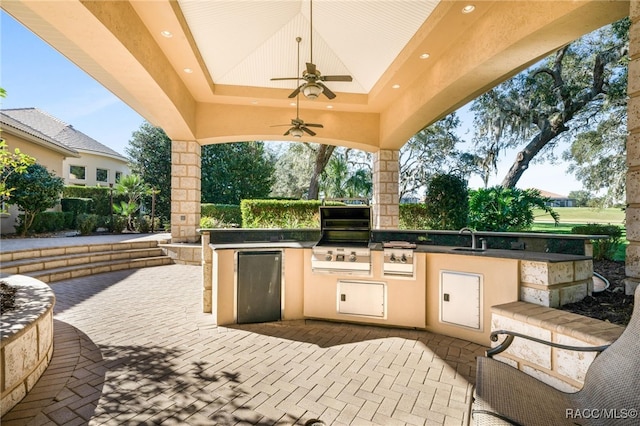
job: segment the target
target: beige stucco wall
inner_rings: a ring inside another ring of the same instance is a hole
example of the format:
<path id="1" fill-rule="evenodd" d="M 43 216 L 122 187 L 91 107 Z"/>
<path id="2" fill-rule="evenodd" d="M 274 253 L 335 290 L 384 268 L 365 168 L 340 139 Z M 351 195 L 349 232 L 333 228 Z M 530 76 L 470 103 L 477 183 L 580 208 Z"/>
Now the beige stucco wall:
<path id="1" fill-rule="evenodd" d="M 115 178 L 116 172 L 120 172 L 124 176 L 130 174 L 131 172 L 126 161 L 109 156 L 90 153 L 86 152 L 80 152 L 81 158 L 68 158 L 63 161 L 63 176 L 66 184 L 76 185 L 93 186 L 99 185 L 106 186 L 110 183 L 115 183 Z M 70 176 L 70 166 L 85 166 L 85 179 L 72 179 Z M 96 179 L 96 172 L 98 168 L 108 170 L 108 178 L 107 182 L 98 182 Z"/>
<path id="2" fill-rule="evenodd" d="M 415 277 L 408 279 L 382 276 L 383 251 L 371 251 L 373 269 L 371 275 L 367 276 L 312 273 L 310 263 L 311 249 L 305 249 L 306 254 L 304 288 L 304 317 L 327 319 L 348 322 L 362 322 L 373 324 L 421 328 L 425 328 L 425 253 L 415 253 Z M 386 318 L 381 318 L 342 314 L 337 312 L 337 292 L 339 280 L 381 282 L 386 284 Z"/>
<path id="3" fill-rule="evenodd" d="M 428 253 L 426 262 L 427 266 L 426 316 L 426 329 L 436 333 L 453 336 L 488 346 L 490 342 L 489 336 L 491 331 L 491 306 L 518 300 L 518 295 L 519 260 L 509 259 Z M 451 325 L 440 322 L 439 307 L 440 293 L 439 295 L 440 275 L 441 270 L 462 272 L 481 275 L 483 279 L 483 330 L 479 331 Z"/>
<path id="4" fill-rule="evenodd" d="M 12 151 L 16 148 L 20 149 L 20 151 L 35 158 L 36 162 L 46 167 L 51 172 L 58 176 L 63 177 L 62 173 L 63 169 L 63 161 L 65 157 L 62 153 L 56 152 L 48 148 L 8 132 L 5 128 L 2 132 L 2 137 L 7 143 L 8 148 Z"/>
<path id="5" fill-rule="evenodd" d="M 17 147 L 23 153 L 27 154 L 35 158 L 37 163 L 42 165 L 57 176 L 62 177 L 63 168 L 63 164 L 65 157 L 61 152 L 57 152 L 51 149 L 12 133 L 4 128 L 2 132 L 2 137 L 7 143 L 8 149 L 13 152 Z M 17 224 L 17 216 L 21 213 L 16 206 L 7 206 L 8 211 L 0 216 L 0 233 L 10 234 L 15 232 L 15 227 Z"/>

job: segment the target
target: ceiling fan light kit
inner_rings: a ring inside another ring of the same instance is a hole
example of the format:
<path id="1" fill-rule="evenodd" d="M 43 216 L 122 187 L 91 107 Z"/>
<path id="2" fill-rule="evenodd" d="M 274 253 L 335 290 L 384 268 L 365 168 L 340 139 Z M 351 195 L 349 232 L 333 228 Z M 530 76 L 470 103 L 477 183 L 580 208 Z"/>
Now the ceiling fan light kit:
<path id="1" fill-rule="evenodd" d="M 300 138 L 302 137 L 304 133 L 302 129 L 297 127 L 293 127 L 289 132 L 290 135 L 294 137 Z"/>
<path id="2" fill-rule="evenodd" d="M 302 90 L 303 95 L 307 98 L 313 100 L 315 99 L 323 93 L 323 87 L 315 83 L 311 82 L 310 82 L 306 84 L 305 84 Z"/>
<path id="3" fill-rule="evenodd" d="M 350 82 L 354 79 L 349 75 L 322 75 L 313 62 L 313 1 L 310 0 L 310 14 L 309 18 L 310 26 L 310 60 L 306 63 L 306 67 L 301 76 L 284 78 L 272 78 L 271 81 L 290 80 L 294 80 L 298 81 L 303 80 L 305 81 L 295 89 L 289 96 L 289 98 L 295 98 L 301 91 L 307 99 L 312 100 L 323 94 L 329 99 L 334 99 L 337 95 L 329 89 L 323 82 L 327 81 L 338 82 Z M 297 36 L 298 48 L 299 53 L 299 45 L 301 38 Z"/>
<path id="4" fill-rule="evenodd" d="M 284 136 L 290 136 L 300 138 L 306 133 L 311 136 L 315 136 L 317 134 L 308 127 L 324 128 L 322 124 L 312 123 L 305 123 L 299 116 L 299 95 L 302 87 L 303 94 L 308 87 L 311 92 L 310 92 L 314 99 L 322 93 L 325 88 L 322 84 L 318 84 L 311 80 L 309 83 L 304 84 L 296 89 L 293 94 L 288 97 L 296 97 L 295 107 L 296 105 L 296 118 L 291 120 L 291 128 L 284 133 Z M 298 65 L 300 62 L 300 47 L 301 37 L 297 37 L 296 41 L 298 45 Z M 290 126 L 288 125 L 277 125 L 271 127 L 286 126 Z"/>

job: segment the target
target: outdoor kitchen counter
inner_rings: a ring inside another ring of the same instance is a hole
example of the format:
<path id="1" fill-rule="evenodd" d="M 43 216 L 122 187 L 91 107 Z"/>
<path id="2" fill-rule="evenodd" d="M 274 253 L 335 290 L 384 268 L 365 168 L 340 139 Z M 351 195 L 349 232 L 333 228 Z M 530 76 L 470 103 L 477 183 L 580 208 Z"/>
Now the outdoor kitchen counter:
<path id="1" fill-rule="evenodd" d="M 520 250 L 490 249 L 482 251 L 475 251 L 455 250 L 459 247 L 432 245 L 417 245 L 415 252 L 420 253 L 437 253 L 454 255 L 498 258 L 524 260 L 553 263 L 562 262 L 569 262 L 593 259 L 589 256 L 556 253 L 550 253 Z M 312 248 L 316 243 L 316 241 L 302 241 L 281 240 L 277 241 L 253 241 L 230 243 L 213 243 L 209 244 L 210 248 L 214 250 L 224 250 L 265 249 L 275 249 L 282 248 L 299 249 Z M 383 247 L 382 243 L 371 243 L 369 247 L 374 251 L 382 251 Z"/>
<path id="2" fill-rule="evenodd" d="M 440 253 L 456 255 L 487 257 L 491 257 L 509 259 L 526 260 L 552 263 L 573 261 L 588 260 L 593 259 L 589 256 L 585 256 L 569 254 L 537 252 L 533 251 L 496 249 L 489 249 L 482 251 L 475 251 L 455 250 L 458 247 L 429 245 L 418 245 L 414 251 L 428 253 Z M 374 250 L 382 250 L 382 244 L 375 244 L 380 247 L 371 248 Z"/>

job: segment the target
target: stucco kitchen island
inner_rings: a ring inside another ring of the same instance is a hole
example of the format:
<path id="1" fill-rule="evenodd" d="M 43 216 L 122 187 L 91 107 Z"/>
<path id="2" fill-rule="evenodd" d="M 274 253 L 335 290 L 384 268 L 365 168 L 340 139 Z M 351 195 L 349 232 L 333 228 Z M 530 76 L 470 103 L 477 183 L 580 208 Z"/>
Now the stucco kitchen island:
<path id="1" fill-rule="evenodd" d="M 453 231 L 372 231 L 370 271 L 365 274 L 313 272 L 311 264 L 312 248 L 318 240 L 318 230 L 202 230 L 203 286 L 203 311 L 212 314 L 217 325 L 238 323 L 238 253 L 282 252 L 281 273 L 279 280 L 281 320 L 318 319 L 420 329 L 463 339 L 488 346 L 491 329 L 491 307 L 520 300 L 548 307 L 557 307 L 582 298 L 592 291 L 592 261 L 588 254 L 588 242 L 593 236 L 558 236 L 506 233 L 477 233 L 489 241 L 489 247 L 505 244 L 505 239 L 528 240 L 545 239 L 547 247 L 561 247 L 566 251 L 580 251 L 581 246 L 584 254 L 575 254 L 489 248 L 483 251 L 460 250 L 467 240 L 460 240 L 460 245 L 443 245 L 441 239 L 454 243 L 464 237 Z M 382 240 L 395 240 L 414 240 L 416 244 L 413 254 L 414 269 L 411 275 L 399 276 L 383 272 L 384 256 Z M 355 298 L 364 300 L 354 308 L 350 303 Z"/>

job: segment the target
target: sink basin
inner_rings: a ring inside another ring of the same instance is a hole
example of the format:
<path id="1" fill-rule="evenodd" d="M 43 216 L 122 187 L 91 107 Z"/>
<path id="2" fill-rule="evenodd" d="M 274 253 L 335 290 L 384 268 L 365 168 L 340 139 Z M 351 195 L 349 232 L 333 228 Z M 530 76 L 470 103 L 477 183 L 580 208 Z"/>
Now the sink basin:
<path id="1" fill-rule="evenodd" d="M 455 251 L 476 252 L 482 252 L 486 251 L 486 249 L 480 248 L 462 247 L 458 247 L 451 249 Z"/>

